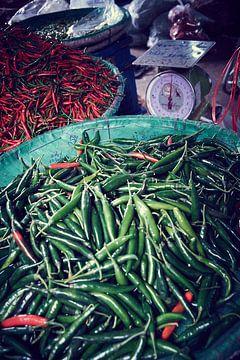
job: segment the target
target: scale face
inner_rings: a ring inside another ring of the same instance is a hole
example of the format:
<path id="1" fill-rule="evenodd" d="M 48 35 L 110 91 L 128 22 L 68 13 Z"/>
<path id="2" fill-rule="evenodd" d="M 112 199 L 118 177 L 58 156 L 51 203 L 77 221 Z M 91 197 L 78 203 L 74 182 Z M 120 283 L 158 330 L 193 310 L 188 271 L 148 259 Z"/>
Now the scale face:
<path id="1" fill-rule="evenodd" d="M 194 89 L 189 81 L 183 76 L 173 71 L 168 70 L 161 73 L 154 77 L 149 84 L 146 93 L 146 104 L 149 112 L 153 115 L 164 117 L 180 118 L 185 119 L 190 115 L 194 107 L 196 98 Z"/>

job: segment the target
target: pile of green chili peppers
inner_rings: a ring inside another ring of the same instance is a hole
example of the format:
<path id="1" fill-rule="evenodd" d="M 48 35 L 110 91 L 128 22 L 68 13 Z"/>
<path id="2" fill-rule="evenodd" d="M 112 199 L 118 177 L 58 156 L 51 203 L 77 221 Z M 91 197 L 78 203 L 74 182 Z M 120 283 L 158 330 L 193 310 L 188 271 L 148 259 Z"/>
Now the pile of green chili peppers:
<path id="1" fill-rule="evenodd" d="M 44 166 L 40 160 L 33 161 L 31 165 L 23 163 L 24 171 L 0 191 L 0 328 L 2 320 L 22 314 L 30 314 L 45 317 L 49 323 L 46 327 L 18 326 L 0 329 L 0 357 L 6 359 L 153 359 L 162 358 L 166 355 L 172 355 L 174 359 L 195 359 L 197 351 L 211 348 L 217 338 L 239 321 L 240 314 L 236 300 L 238 279 L 237 274 L 240 256 L 240 238 L 236 230 L 235 203 L 240 199 L 240 155 L 215 139 L 198 139 L 202 131 L 189 135 L 172 135 L 170 143 L 166 135 L 146 141 L 119 138 L 108 142 L 101 142 L 99 132 L 91 140 L 84 130 L 81 144 L 74 145 L 78 155 L 73 159 L 64 159 L 65 167 L 60 169 Z M 168 339 L 162 339 L 163 328 L 179 325 Z M 177 303 L 183 304 L 184 312 L 175 314 L 172 310 Z M 190 304 L 184 296 L 188 290 L 194 298 Z M 70 168 L 72 161 L 77 165 Z"/>

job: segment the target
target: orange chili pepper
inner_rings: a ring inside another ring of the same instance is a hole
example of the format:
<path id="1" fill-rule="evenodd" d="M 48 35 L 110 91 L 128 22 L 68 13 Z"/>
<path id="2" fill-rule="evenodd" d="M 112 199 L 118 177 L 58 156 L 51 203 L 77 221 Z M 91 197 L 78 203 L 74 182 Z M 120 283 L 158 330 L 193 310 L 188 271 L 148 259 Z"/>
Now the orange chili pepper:
<path id="1" fill-rule="evenodd" d="M 168 340 L 177 326 L 178 325 L 169 325 L 164 328 L 162 332 L 161 337 L 164 340 Z M 171 312 L 178 313 L 183 313 L 185 310 L 184 306 L 179 302 L 173 307 L 173 308 Z M 185 300 L 186 299 L 190 304 L 193 298 L 193 294 L 189 291 L 187 291 L 184 296 Z M 175 322 L 178 323 L 178 321 Z"/>
<path id="2" fill-rule="evenodd" d="M 147 160 L 154 163 L 157 162 L 158 162 L 159 159 L 157 159 L 147 154 L 139 152 L 131 152 L 130 154 L 131 156 L 141 160 Z"/>

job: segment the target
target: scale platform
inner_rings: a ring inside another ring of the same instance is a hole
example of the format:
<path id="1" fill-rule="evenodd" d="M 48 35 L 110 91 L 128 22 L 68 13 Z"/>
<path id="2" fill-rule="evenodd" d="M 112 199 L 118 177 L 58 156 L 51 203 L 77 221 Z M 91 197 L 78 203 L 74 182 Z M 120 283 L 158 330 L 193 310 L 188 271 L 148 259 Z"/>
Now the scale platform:
<path id="1" fill-rule="evenodd" d="M 162 67 L 173 68 L 183 68 L 185 69 L 193 67 L 216 43 L 213 41 L 202 41 L 180 40 L 160 40 L 158 43 L 148 50 L 142 55 L 137 58 L 133 63 L 133 65 L 145 65 Z"/>

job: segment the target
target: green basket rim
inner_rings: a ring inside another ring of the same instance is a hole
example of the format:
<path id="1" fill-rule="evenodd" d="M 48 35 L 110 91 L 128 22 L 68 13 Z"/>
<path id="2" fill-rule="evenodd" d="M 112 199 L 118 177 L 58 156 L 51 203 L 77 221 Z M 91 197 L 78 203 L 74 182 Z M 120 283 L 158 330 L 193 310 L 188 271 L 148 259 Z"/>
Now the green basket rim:
<path id="1" fill-rule="evenodd" d="M 103 114 L 101 117 L 102 118 L 106 118 L 110 116 L 113 116 L 118 110 L 120 106 L 122 100 L 124 96 L 125 82 L 125 81 L 122 75 L 117 67 L 111 63 L 101 58 L 101 60 L 113 73 L 116 76 L 120 83 L 117 89 L 117 90 L 116 94 L 112 103 L 108 108 Z"/>
<path id="2" fill-rule="evenodd" d="M 159 122 L 158 126 L 159 130 L 163 128 L 167 129 L 170 134 L 175 134 L 178 132 L 182 132 L 189 129 L 189 125 L 193 127 L 191 132 L 196 131 L 202 128 L 206 131 L 210 129 L 215 131 L 214 137 L 216 137 L 220 134 L 224 134 L 225 139 L 233 139 L 231 144 L 225 141 L 223 141 L 225 145 L 232 149 L 238 151 L 240 154 L 240 137 L 230 129 L 223 128 L 215 124 L 204 123 L 199 121 L 184 119 L 179 119 L 163 118 L 151 115 L 128 115 L 126 116 L 120 116 L 102 117 L 95 119 L 72 123 L 72 124 L 49 131 L 43 133 L 29 140 L 22 143 L 16 147 L 4 153 L 0 157 L 0 165 L 3 160 L 9 156 L 15 155 L 18 153 L 23 153 L 25 149 L 27 152 L 29 148 L 29 144 L 37 139 L 41 140 L 48 134 L 53 134 L 61 138 L 64 132 L 70 132 L 72 128 L 77 127 L 82 131 L 85 129 L 92 130 L 100 129 L 100 131 L 108 129 L 109 136 L 109 140 L 111 140 L 111 129 L 128 126 L 130 120 L 130 123 L 135 120 L 139 122 L 139 128 L 141 128 L 143 124 L 141 124 L 141 119 L 148 125 L 146 128 L 152 127 L 151 122 L 155 121 Z M 126 134 L 125 138 L 133 138 L 133 135 L 129 136 Z M 201 136 L 208 138 L 203 132 Z"/>

